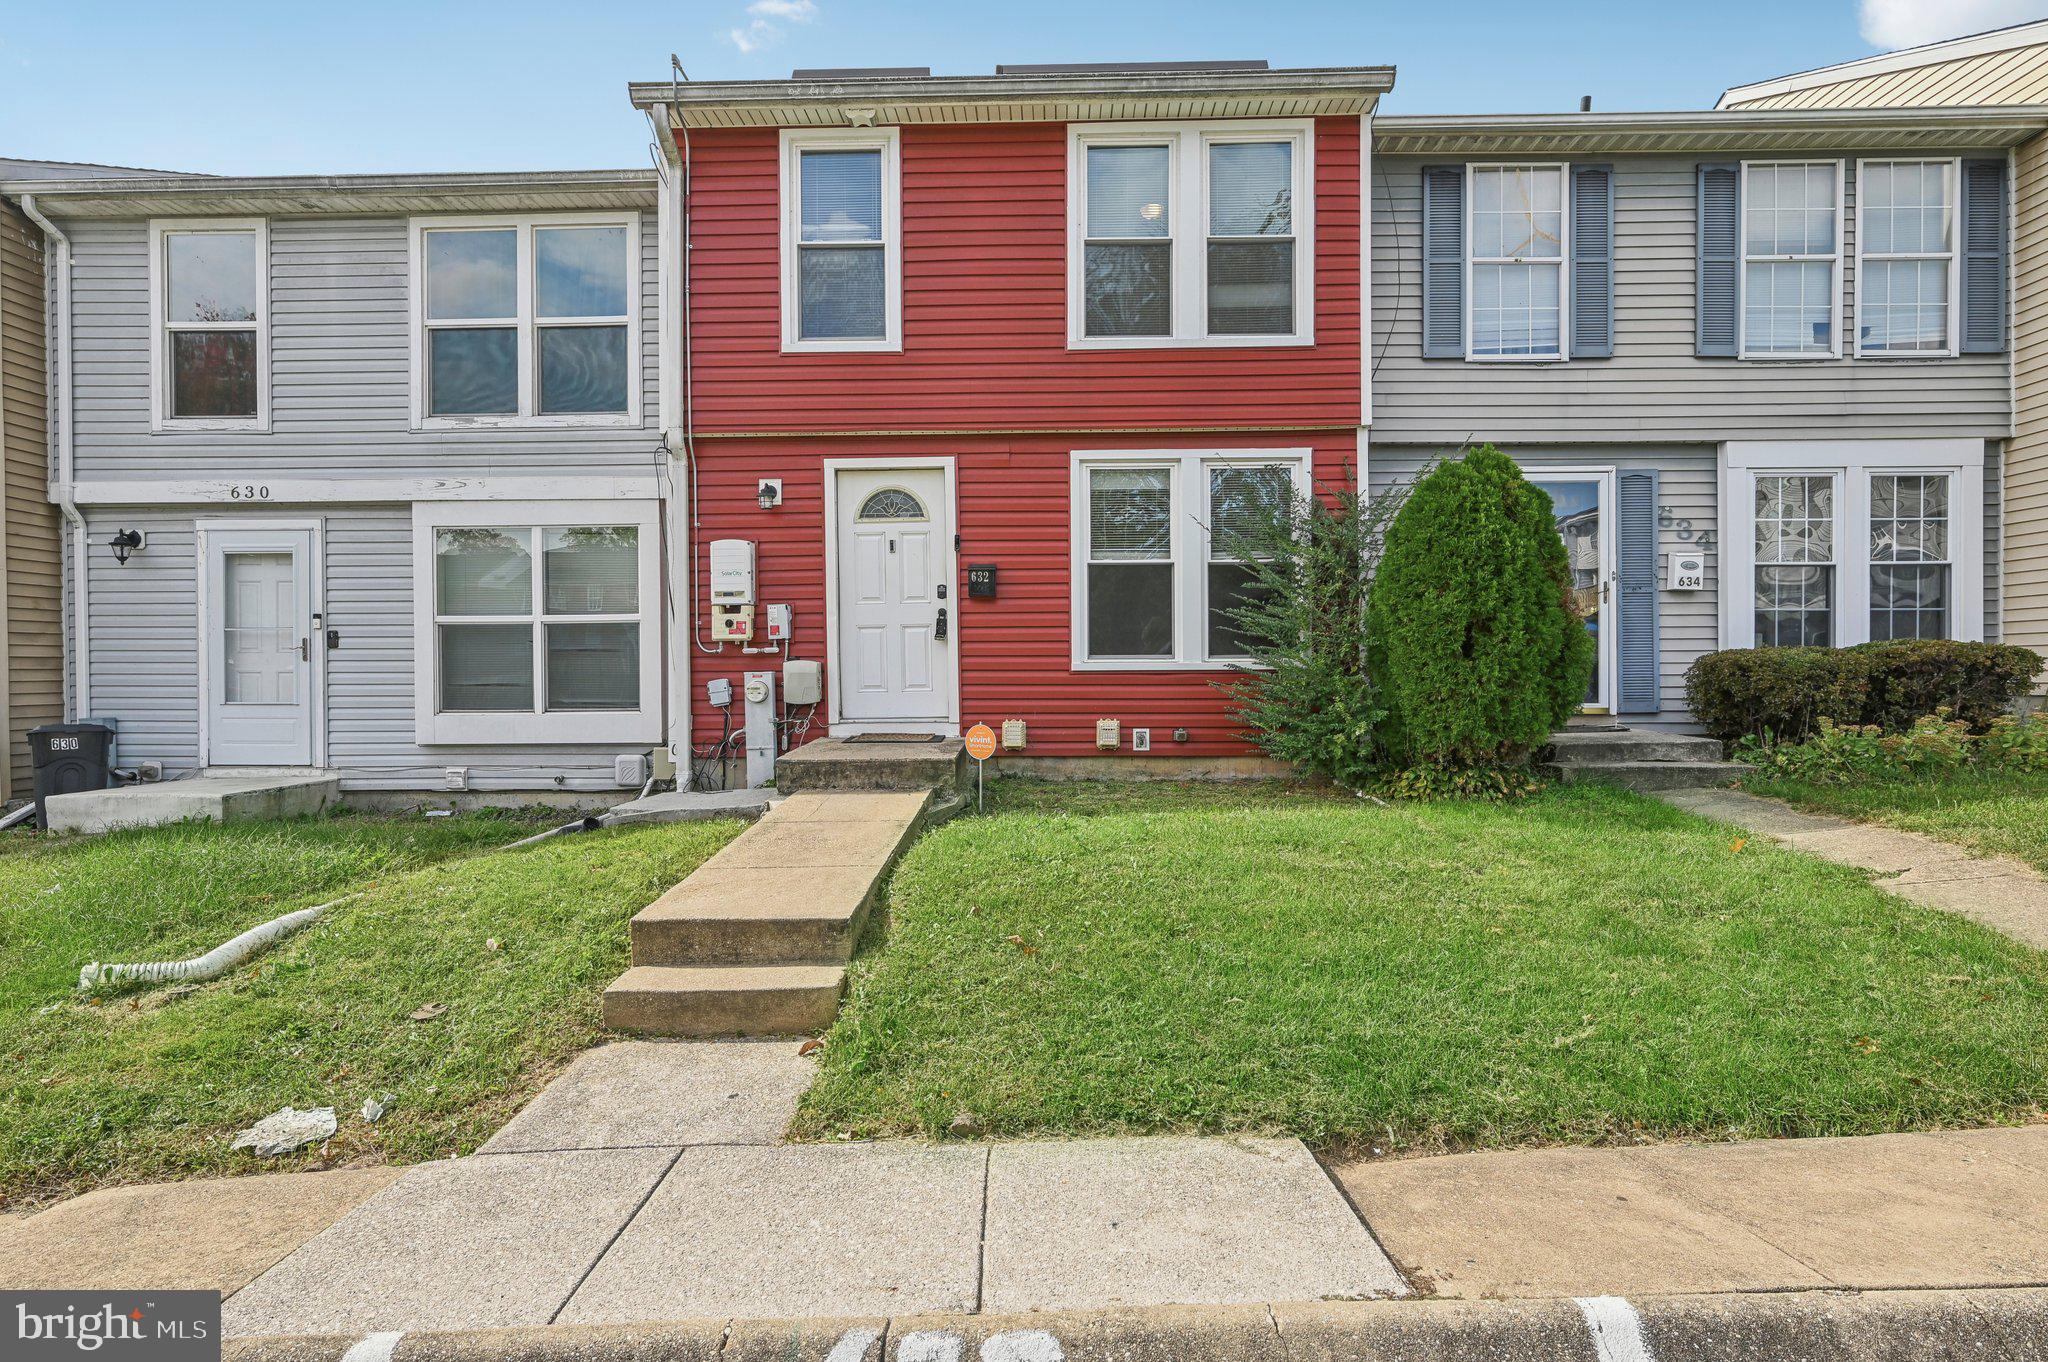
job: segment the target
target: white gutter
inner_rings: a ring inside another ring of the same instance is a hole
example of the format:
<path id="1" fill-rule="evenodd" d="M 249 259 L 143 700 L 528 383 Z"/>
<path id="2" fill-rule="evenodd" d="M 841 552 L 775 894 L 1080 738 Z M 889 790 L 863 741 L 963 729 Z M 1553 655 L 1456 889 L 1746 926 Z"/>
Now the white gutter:
<path id="1" fill-rule="evenodd" d="M 56 391 L 49 404 L 57 431 L 58 461 L 53 499 L 71 527 L 73 562 L 74 625 L 72 654 L 76 703 L 74 718 L 81 720 L 91 716 L 87 576 L 89 547 L 85 520 L 74 498 L 74 395 L 72 377 L 72 247 L 69 237 L 36 208 L 34 194 L 24 194 L 19 200 L 23 213 L 56 244 L 56 334 L 50 340 L 56 351 Z"/>

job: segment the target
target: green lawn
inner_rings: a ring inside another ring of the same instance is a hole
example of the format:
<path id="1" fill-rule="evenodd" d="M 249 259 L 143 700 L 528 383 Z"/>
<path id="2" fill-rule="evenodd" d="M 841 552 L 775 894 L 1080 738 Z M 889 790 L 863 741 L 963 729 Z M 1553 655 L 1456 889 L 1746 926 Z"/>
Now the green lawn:
<path id="1" fill-rule="evenodd" d="M 82 840 L 0 839 L 0 1201 L 57 1194 L 102 1183 L 319 1165 L 318 1150 L 272 1161 L 227 1149 L 231 1133 L 281 1106 L 335 1106 L 341 1124 L 323 1162 L 410 1161 L 466 1151 L 493 1131 L 553 1066 L 597 1038 L 599 991 L 626 963 L 626 918 L 729 840 L 739 823 L 701 823 L 572 835 L 517 852 L 490 851 L 560 819 L 477 815 L 444 819 L 345 816 L 278 823 L 187 825 Z M 364 890 L 276 949 L 225 978 L 190 989 L 132 988 L 82 1000 L 74 991 L 79 967 L 88 961 L 187 958 L 272 915 Z M 356 1116 L 366 1097 L 393 1096 L 390 1113 L 373 1126 Z M 427 1021 L 410 1017 L 428 1004 L 445 1008 Z"/>
<path id="2" fill-rule="evenodd" d="M 939 1132 L 963 1109 L 996 1135 L 1177 1131 L 1280 1131 L 1330 1143 L 1430 1148 L 1679 1135 L 1718 1137 L 1859 1133 L 2023 1118 L 2048 1096 L 2048 959 L 1964 920 L 1901 904 L 1861 877 L 1622 792 L 1574 786 L 1506 807 L 1464 803 L 1386 805 L 1280 789 L 999 785 L 986 816 L 960 819 L 923 838 L 893 875 L 887 920 L 857 959 L 850 1005 L 827 1038 L 824 1072 L 797 1118 L 803 1135 Z"/>
<path id="3" fill-rule="evenodd" d="M 2011 855 L 2048 874 L 2048 773 L 1965 771 L 1949 775 L 1847 785 L 1827 785 L 1759 775 L 1745 781 L 1745 788 L 1754 793 L 1785 799 L 1805 808 L 1903 827 L 1989 853 Z"/>

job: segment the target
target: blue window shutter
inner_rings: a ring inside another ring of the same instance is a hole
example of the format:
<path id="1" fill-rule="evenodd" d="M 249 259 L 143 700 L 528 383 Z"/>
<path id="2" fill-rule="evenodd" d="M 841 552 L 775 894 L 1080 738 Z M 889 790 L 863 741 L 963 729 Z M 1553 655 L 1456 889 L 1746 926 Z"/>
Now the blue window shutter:
<path id="1" fill-rule="evenodd" d="M 1614 354 L 1614 215 L 1612 167 L 1605 165 L 1575 165 L 1571 167 L 1572 203 L 1572 332 L 1569 358 L 1608 358 Z"/>
<path id="2" fill-rule="evenodd" d="M 1423 167 L 1423 354 L 1425 358 L 1461 358 L 1464 354 L 1464 283 L 1465 265 L 1464 216 L 1465 174 L 1463 166 Z"/>
<path id="3" fill-rule="evenodd" d="M 1966 353 L 2003 353 L 2006 348 L 2006 163 L 2002 160 L 1965 160 L 1962 165 L 1961 215 L 1963 248 L 1960 328 L 1961 350 Z"/>
<path id="4" fill-rule="evenodd" d="M 1616 615 L 1618 636 L 1618 713 L 1655 715 L 1660 709 L 1660 650 L 1658 632 L 1658 474 L 1654 470 L 1620 472 L 1616 479 L 1616 533 L 1619 598 Z"/>
<path id="5" fill-rule="evenodd" d="M 1700 356 L 1737 356 L 1740 207 L 1740 166 L 1732 164 L 1701 164 L 1698 168 L 1698 252 L 1696 316 L 1696 354 Z"/>

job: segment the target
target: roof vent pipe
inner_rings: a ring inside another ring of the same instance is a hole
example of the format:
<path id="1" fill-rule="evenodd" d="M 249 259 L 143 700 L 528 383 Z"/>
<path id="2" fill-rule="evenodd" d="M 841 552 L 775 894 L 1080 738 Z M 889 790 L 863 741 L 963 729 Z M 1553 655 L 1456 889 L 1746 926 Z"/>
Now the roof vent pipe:
<path id="1" fill-rule="evenodd" d="M 1579 112 L 1584 113 L 1588 113 L 1592 111 L 1593 103 L 1591 95 L 1581 96 Z"/>

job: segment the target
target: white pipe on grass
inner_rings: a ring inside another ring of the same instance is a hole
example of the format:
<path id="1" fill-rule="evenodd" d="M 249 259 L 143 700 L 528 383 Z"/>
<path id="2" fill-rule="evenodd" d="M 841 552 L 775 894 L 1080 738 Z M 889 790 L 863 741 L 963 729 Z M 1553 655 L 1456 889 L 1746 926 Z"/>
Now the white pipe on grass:
<path id="1" fill-rule="evenodd" d="M 82 992 L 97 985 L 124 982 L 199 982 L 217 977 L 284 937 L 311 923 L 328 909 L 357 896 L 351 896 L 285 914 L 247 930 L 203 955 L 188 960 L 109 964 L 90 963 L 81 970 L 78 987 Z"/>

